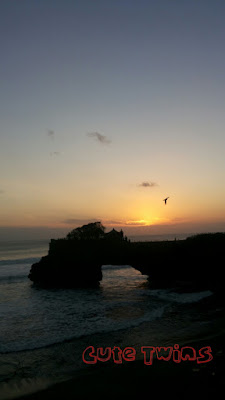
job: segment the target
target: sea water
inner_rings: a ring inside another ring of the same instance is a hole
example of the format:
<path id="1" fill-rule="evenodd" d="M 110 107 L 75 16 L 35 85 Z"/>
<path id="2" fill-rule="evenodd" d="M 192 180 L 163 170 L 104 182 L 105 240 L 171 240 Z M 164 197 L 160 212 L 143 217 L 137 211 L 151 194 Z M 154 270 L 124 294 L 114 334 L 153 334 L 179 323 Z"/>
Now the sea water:
<path id="1" fill-rule="evenodd" d="M 200 332 L 206 325 L 211 323 L 208 315 L 199 314 L 194 306 L 202 299 L 211 296 L 212 292 L 207 290 L 193 293 L 179 293 L 174 289 L 152 289 L 146 277 L 130 266 L 115 266 L 107 265 L 102 267 L 103 278 L 98 288 L 80 289 L 45 289 L 37 287 L 27 278 L 32 264 L 48 253 L 48 241 L 22 241 L 20 242 L 6 242 L 1 245 L 0 257 L 0 388 L 3 398 L 8 399 L 43 388 L 52 383 L 71 377 L 76 369 L 83 368 L 81 355 L 86 346 L 96 343 L 101 346 L 105 344 L 110 346 L 117 345 L 131 346 L 150 345 L 165 345 L 174 340 L 181 340 L 182 336 L 186 338 Z"/>

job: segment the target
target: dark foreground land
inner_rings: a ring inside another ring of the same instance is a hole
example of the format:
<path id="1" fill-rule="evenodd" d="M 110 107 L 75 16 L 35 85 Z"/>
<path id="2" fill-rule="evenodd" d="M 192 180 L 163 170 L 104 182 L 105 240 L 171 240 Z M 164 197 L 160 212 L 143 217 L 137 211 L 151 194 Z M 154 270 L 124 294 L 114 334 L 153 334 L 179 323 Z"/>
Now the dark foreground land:
<path id="1" fill-rule="evenodd" d="M 89 399 L 95 397 L 99 399 L 121 399 L 138 398 L 142 395 L 146 398 L 152 398 L 163 399 L 167 398 L 180 399 L 218 399 L 222 397 L 225 389 L 224 370 L 224 335 L 215 339 L 211 343 L 213 360 L 208 363 L 200 365 L 190 361 L 177 364 L 171 361 L 167 362 L 163 361 L 154 360 L 151 366 L 146 365 L 141 361 L 130 362 L 125 365 L 111 365 L 92 366 L 86 371 L 79 374 L 69 381 L 57 384 L 41 392 L 20 398 L 20 400 L 45 400 L 66 399 L 70 400 L 75 399 Z M 202 345 L 209 344 L 208 340 L 205 344 L 203 340 Z"/>

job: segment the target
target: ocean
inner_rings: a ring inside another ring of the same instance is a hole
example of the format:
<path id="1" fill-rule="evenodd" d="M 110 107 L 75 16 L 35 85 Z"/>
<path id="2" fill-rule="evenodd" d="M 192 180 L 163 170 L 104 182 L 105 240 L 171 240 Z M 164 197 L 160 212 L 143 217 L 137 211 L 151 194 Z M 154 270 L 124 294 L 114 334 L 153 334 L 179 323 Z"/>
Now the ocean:
<path id="1" fill-rule="evenodd" d="M 156 345 L 164 346 L 176 343 L 186 343 L 214 331 L 214 323 L 217 317 L 216 310 L 207 310 L 201 306 L 201 300 L 213 296 L 212 292 L 208 290 L 193 292 L 179 292 L 176 288 L 164 289 L 152 289 L 146 276 L 129 266 L 116 266 L 106 265 L 102 267 L 103 279 L 98 288 L 80 289 L 44 289 L 33 285 L 28 276 L 31 265 L 48 252 L 48 241 L 21 241 L 0 243 L 0 389 L 1 399 L 12 399 L 45 388 L 54 383 L 69 379 L 79 372 L 88 367 L 82 360 L 82 354 L 87 346 L 131 346 L 140 349 L 141 346 Z"/>

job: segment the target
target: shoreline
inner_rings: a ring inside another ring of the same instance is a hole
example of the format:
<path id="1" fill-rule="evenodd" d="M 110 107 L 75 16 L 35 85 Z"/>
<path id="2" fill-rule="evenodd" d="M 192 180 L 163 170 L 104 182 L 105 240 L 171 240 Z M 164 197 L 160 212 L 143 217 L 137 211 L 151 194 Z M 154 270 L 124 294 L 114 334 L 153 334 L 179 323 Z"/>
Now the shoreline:
<path id="1" fill-rule="evenodd" d="M 161 399 L 173 394 L 173 398 L 190 399 L 190 397 L 195 398 L 216 398 L 217 391 L 219 394 L 225 383 L 224 382 L 223 372 L 225 335 L 223 334 L 219 341 L 217 337 L 211 345 L 213 352 L 213 360 L 205 364 L 197 364 L 194 362 L 188 361 L 178 364 L 173 362 L 169 362 L 154 360 L 151 366 L 146 365 L 140 360 L 120 365 L 103 364 L 96 366 L 92 366 L 86 370 L 82 371 L 78 371 L 75 377 L 67 381 L 56 384 L 44 390 L 28 395 L 17 398 L 19 400 L 49 400 L 66 398 L 67 399 L 88 399 L 96 395 L 100 399 L 107 398 L 111 399 L 129 397 L 147 393 L 151 396 L 154 395 Z M 218 342 L 224 345 L 219 345 Z"/>
<path id="2" fill-rule="evenodd" d="M 178 301 L 175 308 L 170 309 L 170 298 L 168 294 L 161 304 L 159 295 L 159 304 L 163 305 L 163 319 L 160 313 L 157 317 L 130 327 L 108 332 L 102 332 L 50 345 L 46 347 L 32 350 L 26 350 L 16 353 L 18 374 L 17 370 L 11 385 L 11 379 L 7 379 L 2 399 L 33 400 L 44 400 L 62 398 L 75 399 L 87 399 L 95 395 L 101 398 L 114 398 L 120 395 L 129 397 L 134 394 L 138 396 L 140 392 L 154 394 L 159 398 L 162 389 L 163 398 L 170 393 L 178 398 L 191 398 L 191 392 L 189 387 L 198 386 L 198 397 L 211 393 L 214 398 L 215 391 L 222 386 L 222 375 L 224 358 L 225 320 L 223 315 L 224 297 L 220 291 L 196 301 Z M 212 347 L 214 359 L 207 364 L 199 366 L 196 362 L 184 362 L 177 364 L 171 361 L 167 362 L 155 360 L 152 366 L 144 366 L 143 355 L 140 359 L 140 346 L 172 346 L 177 343 L 181 346 L 189 345 L 197 349 L 200 344 Z M 123 348 L 130 346 L 139 349 L 139 356 L 133 362 L 116 365 L 112 362 L 101 363 L 91 366 L 85 365 L 82 361 L 82 352 L 89 344 L 96 347 L 117 346 Z M 185 320 L 185 312 L 192 314 L 193 328 Z M 180 287 L 173 292 L 180 294 L 191 292 Z M 37 371 L 37 375 L 30 373 L 30 367 Z M 126 308 L 123 309 L 122 318 L 126 317 Z M 149 304 L 151 310 L 152 299 Z M 23 369 L 23 362 L 27 368 Z M 179 325 L 174 325 L 177 320 Z M 8 395 L 5 389 L 9 389 Z"/>
<path id="3" fill-rule="evenodd" d="M 147 393 L 151 396 L 154 395 L 158 398 L 164 398 L 171 393 L 175 399 L 204 398 L 216 398 L 216 394 L 224 387 L 224 377 L 225 331 L 224 318 L 218 321 L 218 327 L 212 331 L 206 331 L 204 335 L 192 337 L 179 345 L 181 346 L 191 346 L 196 349 L 206 346 L 210 346 L 212 350 L 213 360 L 203 364 L 199 364 L 195 361 L 183 361 L 178 364 L 170 360 L 167 362 L 154 359 L 152 365 L 145 365 L 143 358 L 138 358 L 134 361 L 121 364 L 116 364 L 111 361 L 98 363 L 94 365 L 89 365 L 82 369 L 77 369 L 71 379 L 55 383 L 45 389 L 36 391 L 32 393 L 16 397 L 13 399 L 22 400 L 49 400 L 65 398 L 69 400 L 75 399 L 88 399 L 96 395 L 100 399 L 107 398 L 111 399 L 136 396 Z M 136 336 L 138 332 L 134 329 L 127 333 L 132 338 Z M 96 345 L 100 343 L 98 338 L 94 338 L 90 344 Z M 125 343 L 122 337 L 122 342 L 117 344 L 124 348 Z M 150 341 L 142 344 L 149 346 L 154 345 Z M 102 342 L 103 346 L 108 344 Z M 147 329 L 145 334 L 148 335 Z"/>

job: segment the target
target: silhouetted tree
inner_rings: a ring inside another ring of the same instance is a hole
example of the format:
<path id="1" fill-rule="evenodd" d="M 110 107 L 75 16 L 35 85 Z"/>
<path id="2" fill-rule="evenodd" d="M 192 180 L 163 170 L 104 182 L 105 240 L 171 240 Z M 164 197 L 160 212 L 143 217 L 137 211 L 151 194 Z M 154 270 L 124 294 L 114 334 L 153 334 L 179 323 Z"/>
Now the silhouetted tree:
<path id="1" fill-rule="evenodd" d="M 81 227 L 76 228 L 69 233 L 68 232 L 67 239 L 72 240 L 98 240 L 104 238 L 104 234 L 105 228 L 101 223 L 102 222 L 93 222 L 95 223 L 90 223 Z"/>

